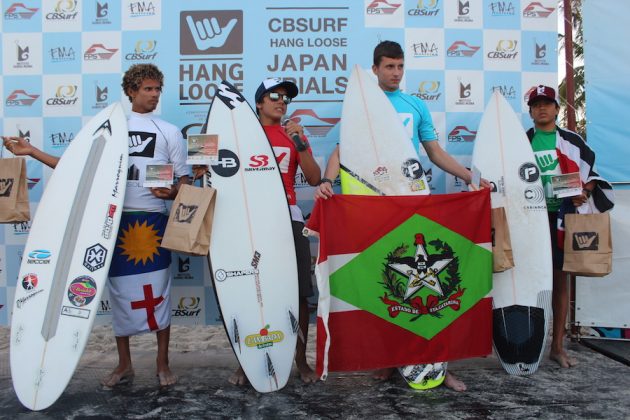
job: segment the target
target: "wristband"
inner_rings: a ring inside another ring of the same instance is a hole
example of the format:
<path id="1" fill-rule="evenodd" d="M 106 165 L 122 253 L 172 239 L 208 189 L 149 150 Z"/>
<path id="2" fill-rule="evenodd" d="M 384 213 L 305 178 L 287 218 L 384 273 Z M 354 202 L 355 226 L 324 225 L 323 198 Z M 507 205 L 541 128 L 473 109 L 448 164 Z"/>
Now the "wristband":
<path id="1" fill-rule="evenodd" d="M 331 187 L 333 186 L 333 181 L 331 179 L 327 178 L 321 178 L 321 179 L 318 185 L 320 185 L 327 182 L 328 183 L 332 186 Z"/>

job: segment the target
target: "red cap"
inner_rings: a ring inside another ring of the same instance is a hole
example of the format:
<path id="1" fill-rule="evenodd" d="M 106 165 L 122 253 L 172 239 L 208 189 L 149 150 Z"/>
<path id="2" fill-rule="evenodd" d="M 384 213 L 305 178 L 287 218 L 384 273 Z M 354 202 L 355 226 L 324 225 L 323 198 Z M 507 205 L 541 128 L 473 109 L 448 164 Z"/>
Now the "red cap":
<path id="1" fill-rule="evenodd" d="M 552 101 L 559 105 L 558 100 L 556 96 L 556 91 L 552 87 L 541 85 L 531 88 L 528 94 L 528 100 L 527 105 L 530 106 L 535 101 L 541 99 L 547 99 Z"/>

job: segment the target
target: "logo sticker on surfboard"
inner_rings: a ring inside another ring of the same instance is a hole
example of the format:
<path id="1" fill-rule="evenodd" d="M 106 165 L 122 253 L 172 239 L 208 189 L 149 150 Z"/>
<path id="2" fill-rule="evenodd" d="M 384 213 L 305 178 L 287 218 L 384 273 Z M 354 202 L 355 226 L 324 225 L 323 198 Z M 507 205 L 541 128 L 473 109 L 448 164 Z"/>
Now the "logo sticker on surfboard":
<path id="1" fill-rule="evenodd" d="M 93 272 L 103 267 L 105 264 L 107 253 L 107 249 L 98 243 L 94 245 L 87 248 L 84 257 L 83 266 L 92 272 Z"/>
<path id="2" fill-rule="evenodd" d="M 30 291 L 36 288 L 38 284 L 38 278 L 36 274 L 30 273 L 29 273 L 22 278 L 22 282 L 21 283 L 24 290 Z"/>
<path id="3" fill-rule="evenodd" d="M 268 347 L 272 347 L 276 343 L 282 342 L 284 339 L 284 333 L 281 331 L 269 331 L 270 326 L 265 324 L 265 327 L 260 330 L 259 333 L 246 336 L 245 341 L 245 345 L 248 347 L 255 347 L 259 349 L 263 349 Z"/>
<path id="4" fill-rule="evenodd" d="M 77 307 L 82 307 L 90 304 L 96 295 L 97 291 L 96 281 L 88 276 L 79 276 L 70 284 L 67 295 L 70 302 Z"/>

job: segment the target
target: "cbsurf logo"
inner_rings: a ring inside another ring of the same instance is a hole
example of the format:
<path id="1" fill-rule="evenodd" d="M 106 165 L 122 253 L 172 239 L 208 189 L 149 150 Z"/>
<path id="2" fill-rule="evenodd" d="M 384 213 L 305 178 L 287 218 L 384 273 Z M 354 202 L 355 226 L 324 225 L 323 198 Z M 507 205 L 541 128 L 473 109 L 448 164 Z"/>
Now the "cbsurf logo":
<path id="1" fill-rule="evenodd" d="M 441 85 L 440 81 L 433 80 L 429 81 L 420 81 L 417 92 L 411 94 L 427 102 L 435 102 L 439 100 L 442 94 L 440 89 Z"/>
<path id="2" fill-rule="evenodd" d="M 70 106 L 75 105 L 78 100 L 78 85 L 59 85 L 55 91 L 54 97 L 48 98 L 46 101 L 46 105 L 53 106 Z"/>
<path id="3" fill-rule="evenodd" d="M 47 250 L 41 249 L 36 249 L 30 252 L 29 251 L 27 262 L 29 264 L 50 264 L 51 252 Z"/>
<path id="4" fill-rule="evenodd" d="M 154 60 L 158 57 L 157 44 L 157 40 L 137 40 L 134 46 L 133 52 L 125 54 L 125 59 L 129 61 L 149 61 Z"/>
<path id="5" fill-rule="evenodd" d="M 187 317 L 189 318 L 194 317 L 198 317 L 201 311 L 201 297 L 181 297 L 178 304 L 176 309 L 172 309 L 172 317 Z"/>
<path id="6" fill-rule="evenodd" d="M 77 4 L 77 0 L 59 0 L 56 4 L 54 10 L 50 12 L 45 15 L 45 19 L 51 21 L 68 21 L 73 20 L 78 16 Z"/>
<path id="7" fill-rule="evenodd" d="M 437 16 L 440 11 L 439 4 L 439 0 L 418 0 L 417 3 L 416 8 L 409 9 L 407 13 L 410 16 L 417 16 L 424 17 Z"/>
<path id="8" fill-rule="evenodd" d="M 489 59 L 502 60 L 513 60 L 517 58 L 518 52 L 517 50 L 518 42 L 517 40 L 499 40 L 497 45 L 493 51 L 488 52 L 487 56 Z"/>

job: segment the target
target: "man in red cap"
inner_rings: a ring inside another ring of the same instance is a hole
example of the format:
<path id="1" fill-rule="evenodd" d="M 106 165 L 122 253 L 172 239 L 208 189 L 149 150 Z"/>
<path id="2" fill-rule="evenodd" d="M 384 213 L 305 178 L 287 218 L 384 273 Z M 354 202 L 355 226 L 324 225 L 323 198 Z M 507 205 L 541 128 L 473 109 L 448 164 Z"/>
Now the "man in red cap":
<path id="1" fill-rule="evenodd" d="M 527 103 L 534 125 L 527 133 L 530 140 L 541 175 L 547 204 L 552 245 L 553 267 L 553 287 L 552 298 L 553 320 L 553 336 L 550 354 L 550 358 L 564 368 L 575 366 L 578 361 L 568 355 L 563 345 L 569 300 L 569 286 L 567 273 L 562 271 L 564 254 L 561 241 L 558 240 L 558 230 L 563 231 L 563 223 L 557 223 L 564 213 L 574 212 L 576 208 L 590 200 L 599 213 L 613 208 L 612 186 L 597 174 L 594 167 L 595 155 L 579 134 L 557 127 L 556 122 L 560 108 L 555 91 L 552 87 L 540 85 L 530 89 Z M 581 194 L 563 199 L 554 196 L 550 176 L 570 173 L 578 171 L 582 184 Z"/>

